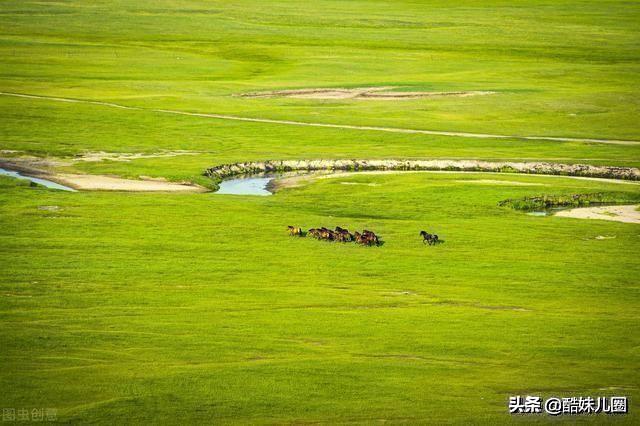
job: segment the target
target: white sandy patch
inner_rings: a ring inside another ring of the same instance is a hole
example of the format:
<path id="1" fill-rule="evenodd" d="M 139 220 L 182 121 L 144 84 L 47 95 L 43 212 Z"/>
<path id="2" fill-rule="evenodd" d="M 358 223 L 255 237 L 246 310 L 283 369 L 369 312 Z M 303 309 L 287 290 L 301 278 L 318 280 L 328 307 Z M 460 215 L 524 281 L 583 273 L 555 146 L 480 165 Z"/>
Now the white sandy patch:
<path id="1" fill-rule="evenodd" d="M 197 185 L 182 183 L 166 182 L 155 180 L 137 180 L 106 176 L 96 175 L 64 174 L 57 174 L 52 176 L 48 176 L 49 179 L 71 187 L 75 189 L 84 190 L 123 191 L 130 191 L 151 192 L 155 191 L 172 192 L 203 192 L 207 189 Z"/>
<path id="2" fill-rule="evenodd" d="M 468 179 L 470 180 L 457 180 L 454 182 L 467 184 L 468 183 L 484 185 L 491 185 L 491 186 L 495 185 L 512 186 L 546 186 L 546 184 L 529 182 L 512 181 L 502 180 L 498 180 L 482 179 L 474 180 Z"/>
<path id="3" fill-rule="evenodd" d="M 379 92 L 381 93 L 368 92 L 364 93 L 357 97 L 357 99 L 388 100 L 416 99 L 421 98 L 431 98 L 454 97 L 464 98 L 466 97 L 490 95 L 496 93 L 491 91 L 463 91 L 441 92 L 396 92 L 391 91 L 387 92 Z"/>
<path id="4" fill-rule="evenodd" d="M 310 99 L 350 99 L 358 97 L 365 93 L 393 89 L 393 86 L 385 86 L 381 87 L 345 88 L 316 88 L 304 89 L 282 90 L 253 92 L 236 95 L 242 97 L 259 98 L 282 97 Z"/>
<path id="5" fill-rule="evenodd" d="M 101 151 L 84 153 L 74 158 L 72 161 L 77 162 L 99 162 L 104 160 L 128 162 L 129 161 L 138 159 L 155 158 L 163 158 L 187 155 L 198 155 L 203 152 L 180 150 L 171 151 L 163 150 L 156 153 L 127 153 L 105 152 Z"/>
<path id="6" fill-rule="evenodd" d="M 351 99 L 390 100 L 414 99 L 421 98 L 454 97 L 465 97 L 483 95 L 487 95 L 495 93 L 490 91 L 449 91 L 451 92 L 437 91 L 428 92 L 416 91 L 411 92 L 393 91 L 396 86 L 383 86 L 379 87 L 345 88 L 317 88 L 286 90 L 267 91 L 246 93 L 238 96 L 257 98 L 282 97 L 306 99 Z"/>
<path id="7" fill-rule="evenodd" d="M 613 221 L 628 223 L 640 223 L 640 211 L 637 210 L 638 206 L 636 205 L 624 205 L 620 206 L 612 206 L 590 207 L 578 208 L 556 212 L 555 216 L 562 217 L 566 217 L 584 219 L 593 219 Z"/>
<path id="8" fill-rule="evenodd" d="M 52 206 L 38 206 L 37 208 L 38 210 L 49 211 L 56 211 L 60 210 L 60 207 L 55 205 L 50 205 Z"/>
<path id="9" fill-rule="evenodd" d="M 374 183 L 368 183 L 350 182 L 340 182 L 340 184 L 345 185 L 356 185 L 367 186 L 371 187 L 380 186 L 380 184 Z"/>

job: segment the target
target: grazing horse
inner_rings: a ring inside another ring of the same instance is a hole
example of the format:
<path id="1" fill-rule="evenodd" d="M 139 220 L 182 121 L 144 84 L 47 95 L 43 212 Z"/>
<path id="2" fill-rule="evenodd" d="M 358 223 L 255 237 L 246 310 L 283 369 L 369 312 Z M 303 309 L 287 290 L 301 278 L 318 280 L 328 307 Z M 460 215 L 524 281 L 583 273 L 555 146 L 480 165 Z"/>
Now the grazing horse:
<path id="1" fill-rule="evenodd" d="M 423 230 L 423 231 L 420 232 L 420 236 L 424 237 L 423 238 L 423 242 L 424 244 L 433 245 L 438 243 L 439 242 L 438 235 L 436 234 L 430 234 Z"/>
<path id="2" fill-rule="evenodd" d="M 302 229 L 299 227 L 292 226 L 288 226 L 287 228 L 290 236 L 302 236 Z"/>

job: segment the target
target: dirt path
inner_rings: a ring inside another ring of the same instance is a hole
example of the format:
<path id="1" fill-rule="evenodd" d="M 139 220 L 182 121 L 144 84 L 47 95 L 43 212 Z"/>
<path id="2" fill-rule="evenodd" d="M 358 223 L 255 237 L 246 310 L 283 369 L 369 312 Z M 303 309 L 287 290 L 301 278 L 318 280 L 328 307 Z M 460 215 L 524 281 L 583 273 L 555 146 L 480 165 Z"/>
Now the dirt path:
<path id="1" fill-rule="evenodd" d="M 7 92 L 0 92 L 0 96 L 6 96 L 62 102 L 90 104 L 130 110 L 145 111 L 168 114 L 182 115 L 227 120 L 263 123 L 302 126 L 332 128 L 414 134 L 421 134 L 443 136 L 452 136 L 470 138 L 516 139 L 525 140 L 540 140 L 545 141 L 568 142 L 600 143 L 607 144 L 630 145 L 640 144 L 640 141 L 632 140 L 604 139 L 537 136 L 498 135 L 492 134 L 414 129 L 370 126 L 349 125 L 283 120 L 260 118 L 254 118 L 220 114 L 188 112 L 179 110 L 157 109 L 150 109 L 128 106 L 107 102 L 35 95 Z"/>
<path id="2" fill-rule="evenodd" d="M 593 219 L 613 221 L 628 223 L 633 223 L 640 224 L 640 212 L 636 209 L 640 206 L 632 205 L 623 205 L 621 206 L 613 206 L 591 207 L 578 208 L 560 211 L 555 214 L 554 216 L 584 219 Z"/>

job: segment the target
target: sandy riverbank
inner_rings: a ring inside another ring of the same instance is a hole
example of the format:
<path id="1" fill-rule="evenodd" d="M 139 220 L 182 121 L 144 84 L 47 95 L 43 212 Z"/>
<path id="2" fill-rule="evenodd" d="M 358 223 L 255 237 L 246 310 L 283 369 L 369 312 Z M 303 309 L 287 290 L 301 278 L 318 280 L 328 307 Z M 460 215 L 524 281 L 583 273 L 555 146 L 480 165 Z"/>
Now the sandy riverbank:
<path id="1" fill-rule="evenodd" d="M 78 190 L 109 191 L 159 192 L 206 192 L 208 189 L 198 185 L 187 183 L 170 182 L 163 179 L 153 178 L 137 179 L 127 179 L 115 176 L 94 175 L 82 174 L 60 173 L 50 170 L 39 169 L 18 161 L 4 161 L 0 160 L 0 167 L 9 170 L 17 171 L 24 175 L 47 180 Z"/>
<path id="2" fill-rule="evenodd" d="M 618 206 L 610 206 L 586 207 L 560 211 L 554 215 L 558 217 L 564 217 L 584 219 L 595 219 L 621 222 L 626 223 L 633 223 L 640 224 L 640 212 L 638 209 L 640 206 L 636 205 L 620 205 Z"/>

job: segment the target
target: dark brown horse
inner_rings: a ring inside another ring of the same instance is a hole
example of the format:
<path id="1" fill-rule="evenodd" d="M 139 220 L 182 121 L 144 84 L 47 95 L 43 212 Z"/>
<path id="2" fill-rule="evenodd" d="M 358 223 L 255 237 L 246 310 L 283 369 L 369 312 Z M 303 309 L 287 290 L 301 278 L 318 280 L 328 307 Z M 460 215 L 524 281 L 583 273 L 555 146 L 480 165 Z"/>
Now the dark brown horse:
<path id="1" fill-rule="evenodd" d="M 331 230 L 324 227 L 323 226 L 320 230 L 320 234 L 321 238 L 322 239 L 330 241 L 334 241 L 335 239 L 335 232 Z"/>
<path id="2" fill-rule="evenodd" d="M 437 244 L 439 241 L 438 235 L 436 234 L 431 234 L 423 230 L 423 231 L 420 232 L 420 236 L 424 237 L 423 238 L 423 242 L 424 244 L 433 245 Z"/>
<path id="3" fill-rule="evenodd" d="M 359 244 L 371 246 L 374 245 L 380 245 L 380 241 L 377 235 L 371 231 L 366 230 L 362 233 L 356 232 L 354 234 L 350 233 L 347 229 L 336 226 L 335 231 L 325 227 L 317 228 L 312 228 L 307 231 L 307 234 L 317 239 L 322 240 L 342 242 L 352 242 L 354 241 Z M 295 227 L 290 227 L 290 231 L 291 235 L 295 235 Z"/>
<path id="4" fill-rule="evenodd" d="M 379 237 L 373 232 L 368 230 L 363 230 L 363 236 L 369 241 L 369 245 L 376 245 L 376 246 L 380 245 Z"/>
<path id="5" fill-rule="evenodd" d="M 320 239 L 321 237 L 320 230 L 315 228 L 312 228 L 308 230 L 308 234 L 317 239 Z"/>
<path id="6" fill-rule="evenodd" d="M 353 241 L 353 235 L 346 229 L 336 226 L 335 230 L 338 236 L 337 240 L 343 242 L 349 242 Z"/>
<path id="7" fill-rule="evenodd" d="M 356 242 L 356 243 L 364 245 L 372 246 L 373 245 L 379 245 L 379 240 L 377 236 L 368 230 L 366 234 L 363 232 L 361 235 L 357 230 L 354 234 L 354 238 Z"/>

